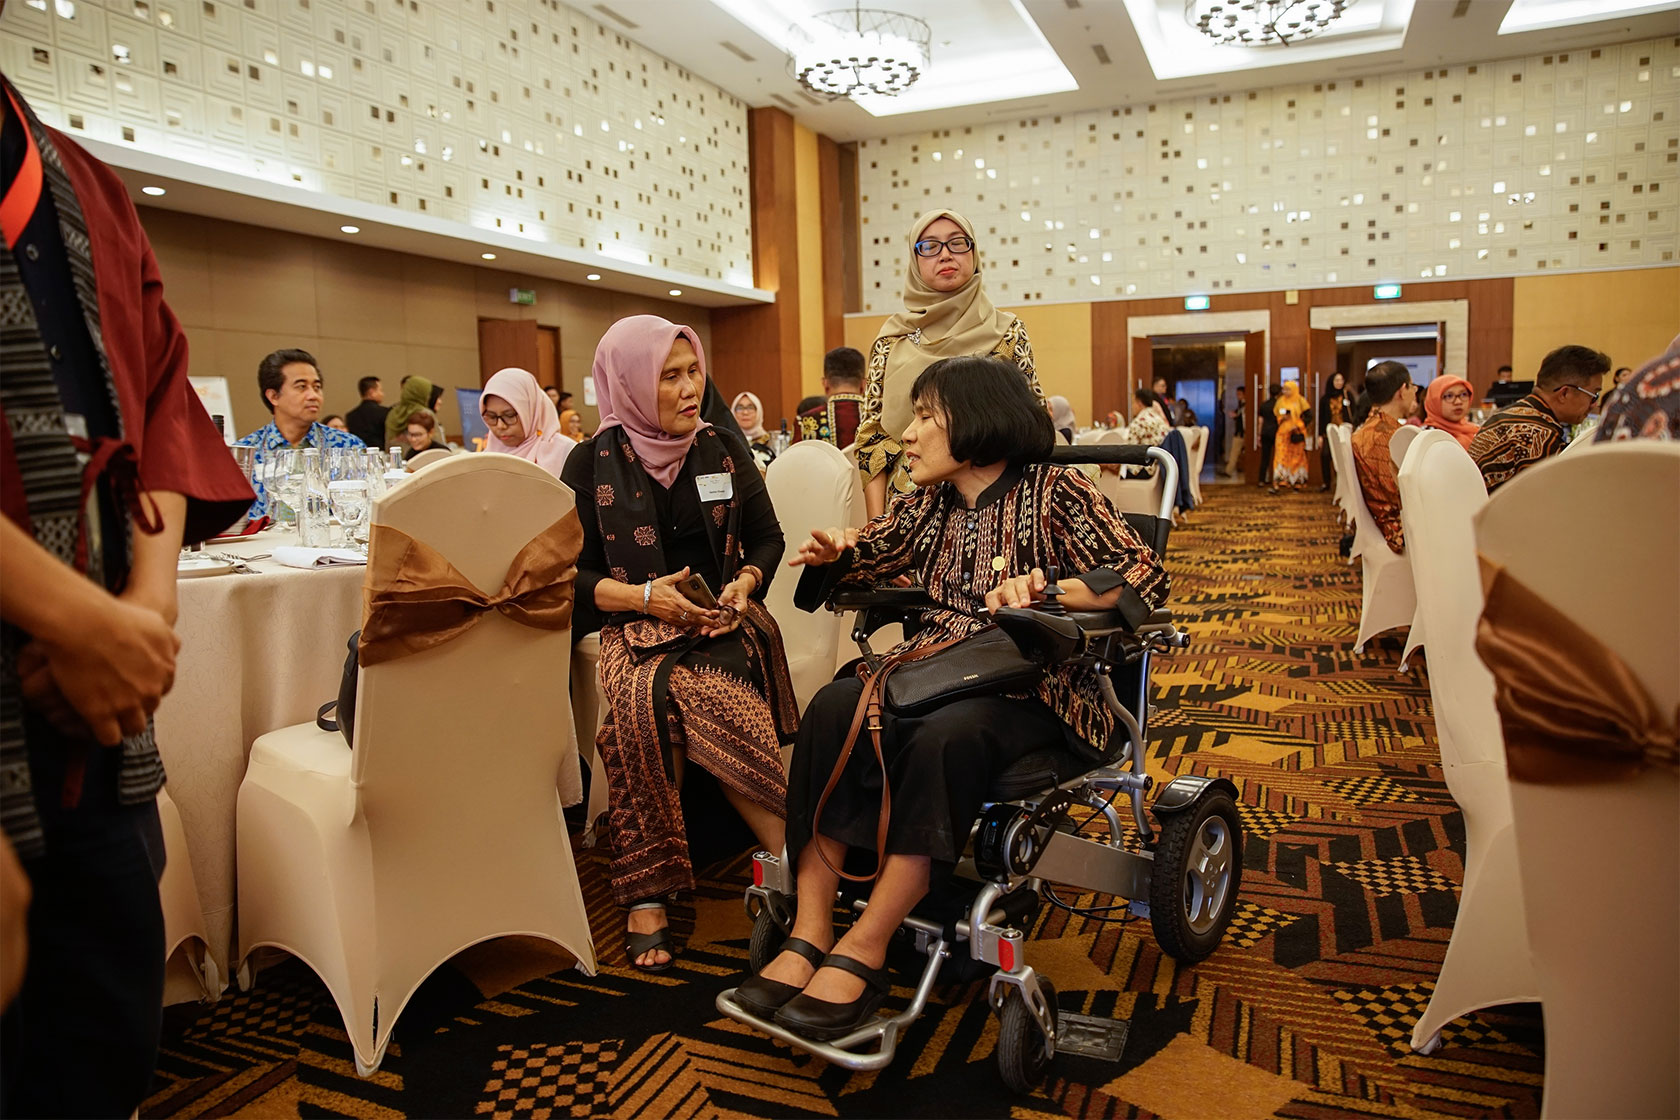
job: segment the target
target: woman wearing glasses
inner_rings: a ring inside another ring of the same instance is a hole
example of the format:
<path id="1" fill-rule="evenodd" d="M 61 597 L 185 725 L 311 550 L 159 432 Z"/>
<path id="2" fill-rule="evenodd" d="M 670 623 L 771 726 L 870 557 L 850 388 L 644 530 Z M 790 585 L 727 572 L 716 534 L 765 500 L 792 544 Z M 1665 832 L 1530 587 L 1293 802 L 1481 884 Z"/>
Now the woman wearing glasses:
<path id="1" fill-rule="evenodd" d="M 1474 388 L 1467 379 L 1451 375 L 1444 375 L 1433 379 L 1427 390 L 1425 400 L 1425 427 L 1442 430 L 1452 435 L 1467 451 L 1480 427 L 1466 419 L 1474 400 Z"/>
<path id="2" fill-rule="evenodd" d="M 915 492 L 899 438 L 913 416 L 909 391 L 922 371 L 939 359 L 958 356 L 994 356 L 1018 366 L 1041 404 L 1045 399 L 1036 377 L 1031 346 L 1024 324 L 1016 317 L 995 307 L 984 293 L 978 251 L 970 221 L 953 211 L 937 208 L 918 217 L 908 233 L 910 251 L 902 309 L 888 320 L 870 349 L 861 421 L 857 434 L 857 460 L 865 482 L 866 508 L 871 519 L 882 513 L 893 495 Z"/>
<path id="3" fill-rule="evenodd" d="M 558 477 L 576 442 L 561 433 L 559 417 L 554 404 L 531 373 L 515 366 L 499 370 L 486 382 L 480 400 L 480 412 L 488 430 L 485 450 L 509 454 L 529 460 Z"/>

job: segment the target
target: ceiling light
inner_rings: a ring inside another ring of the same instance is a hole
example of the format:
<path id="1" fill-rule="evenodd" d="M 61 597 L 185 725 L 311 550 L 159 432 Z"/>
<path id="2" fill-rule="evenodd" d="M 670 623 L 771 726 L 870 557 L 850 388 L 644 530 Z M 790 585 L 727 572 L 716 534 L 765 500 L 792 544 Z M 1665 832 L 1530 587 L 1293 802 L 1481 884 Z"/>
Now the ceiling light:
<path id="1" fill-rule="evenodd" d="M 150 196 L 158 197 L 166 194 L 166 188 L 155 186 L 145 186 L 141 188 L 143 193 Z"/>
<path id="2" fill-rule="evenodd" d="M 673 288 L 669 290 L 669 296 L 678 297 L 683 294 L 682 290 L 678 288 Z"/>
<path id="3" fill-rule="evenodd" d="M 908 90 L 929 66 L 931 34 L 925 21 L 902 13 L 876 9 L 858 7 L 817 13 L 789 29 L 790 44 L 789 73 L 811 92 L 832 99 L 871 94 L 893 96 Z"/>
<path id="4" fill-rule="evenodd" d="M 586 275 L 586 280 L 591 281 L 599 281 L 601 278 L 601 274 L 597 273 L 590 273 Z"/>
<path id="5" fill-rule="evenodd" d="M 341 232 L 348 234 L 356 234 L 360 232 L 360 227 L 354 225 L 346 224 L 340 226 Z"/>
<path id="6" fill-rule="evenodd" d="M 1185 0 L 1185 20 L 1219 45 L 1255 46 L 1284 45 L 1321 33 L 1342 16 L 1351 0 Z"/>
<path id="7" fill-rule="evenodd" d="M 481 258 L 485 260 L 496 260 L 496 254 L 492 252 L 485 252 L 481 254 Z"/>

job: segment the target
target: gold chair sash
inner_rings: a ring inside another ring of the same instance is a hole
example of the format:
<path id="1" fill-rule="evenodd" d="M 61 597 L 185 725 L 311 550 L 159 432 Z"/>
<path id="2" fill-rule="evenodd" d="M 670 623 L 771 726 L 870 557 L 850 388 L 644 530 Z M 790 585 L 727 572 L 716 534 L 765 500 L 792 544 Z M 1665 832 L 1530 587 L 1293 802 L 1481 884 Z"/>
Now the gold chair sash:
<path id="1" fill-rule="evenodd" d="M 440 645 L 466 632 L 488 611 L 494 610 L 523 625 L 552 630 L 566 629 L 571 623 L 577 560 L 582 544 L 582 528 L 574 510 L 529 541 L 512 560 L 501 590 L 492 595 L 482 592 L 435 549 L 388 525 L 374 525 L 370 542 L 370 561 L 364 585 L 366 610 L 357 659 L 362 666 L 377 664 Z"/>
<path id="2" fill-rule="evenodd" d="M 1667 721 L 1639 680 L 1617 654 L 1506 571 L 1483 558 L 1482 562 L 1486 599 L 1475 646 L 1495 679 L 1495 702 L 1503 728 L 1508 769 L 1514 779 L 1537 784 L 1616 780 L 1631 777 L 1652 766 L 1680 769 L 1680 713 Z"/>

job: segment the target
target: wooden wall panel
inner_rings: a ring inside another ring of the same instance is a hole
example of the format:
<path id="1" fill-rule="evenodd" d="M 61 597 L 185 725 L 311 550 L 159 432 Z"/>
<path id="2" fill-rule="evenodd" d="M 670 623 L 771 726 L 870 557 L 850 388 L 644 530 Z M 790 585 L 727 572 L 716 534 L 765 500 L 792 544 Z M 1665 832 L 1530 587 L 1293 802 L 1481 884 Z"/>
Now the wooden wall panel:
<path id="1" fill-rule="evenodd" d="M 821 195 L 821 251 L 823 330 L 825 351 L 844 345 L 844 321 L 846 282 L 846 255 L 843 247 L 849 240 L 844 220 L 846 196 L 842 173 L 841 146 L 825 136 L 818 135 L 818 152 Z M 855 217 L 856 201 L 854 188 L 851 208 Z M 855 159 L 853 169 L 855 181 Z"/>

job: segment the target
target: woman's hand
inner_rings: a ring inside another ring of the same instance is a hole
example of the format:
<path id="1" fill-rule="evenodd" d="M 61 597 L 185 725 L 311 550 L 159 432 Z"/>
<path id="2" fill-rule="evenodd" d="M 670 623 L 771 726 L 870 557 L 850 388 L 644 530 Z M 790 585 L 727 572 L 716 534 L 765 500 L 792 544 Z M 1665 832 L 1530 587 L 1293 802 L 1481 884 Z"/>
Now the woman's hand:
<path id="1" fill-rule="evenodd" d="M 758 588 L 757 578 L 751 571 L 743 571 L 725 587 L 719 597 L 718 623 L 705 633 L 708 638 L 721 636 L 733 632 L 740 627 L 742 618 L 748 607 L 749 596 Z"/>
<path id="2" fill-rule="evenodd" d="M 719 620 L 719 611 L 702 608 L 687 598 L 676 586 L 679 582 L 689 577 L 690 569 L 686 567 L 679 571 L 653 581 L 645 614 L 685 629 L 704 629 L 715 627 Z"/>
<path id="3" fill-rule="evenodd" d="M 1042 593 L 1047 584 L 1043 569 L 1034 567 L 1029 575 L 1009 577 L 986 595 L 985 605 L 988 612 L 994 612 L 1003 607 L 1017 608 L 1026 607 L 1043 598 Z"/>
<path id="4" fill-rule="evenodd" d="M 826 565 L 835 562 L 847 550 L 856 546 L 860 530 L 853 528 L 832 528 L 828 530 L 813 530 L 811 538 L 801 546 L 797 554 L 787 563 L 790 567 Z"/>

